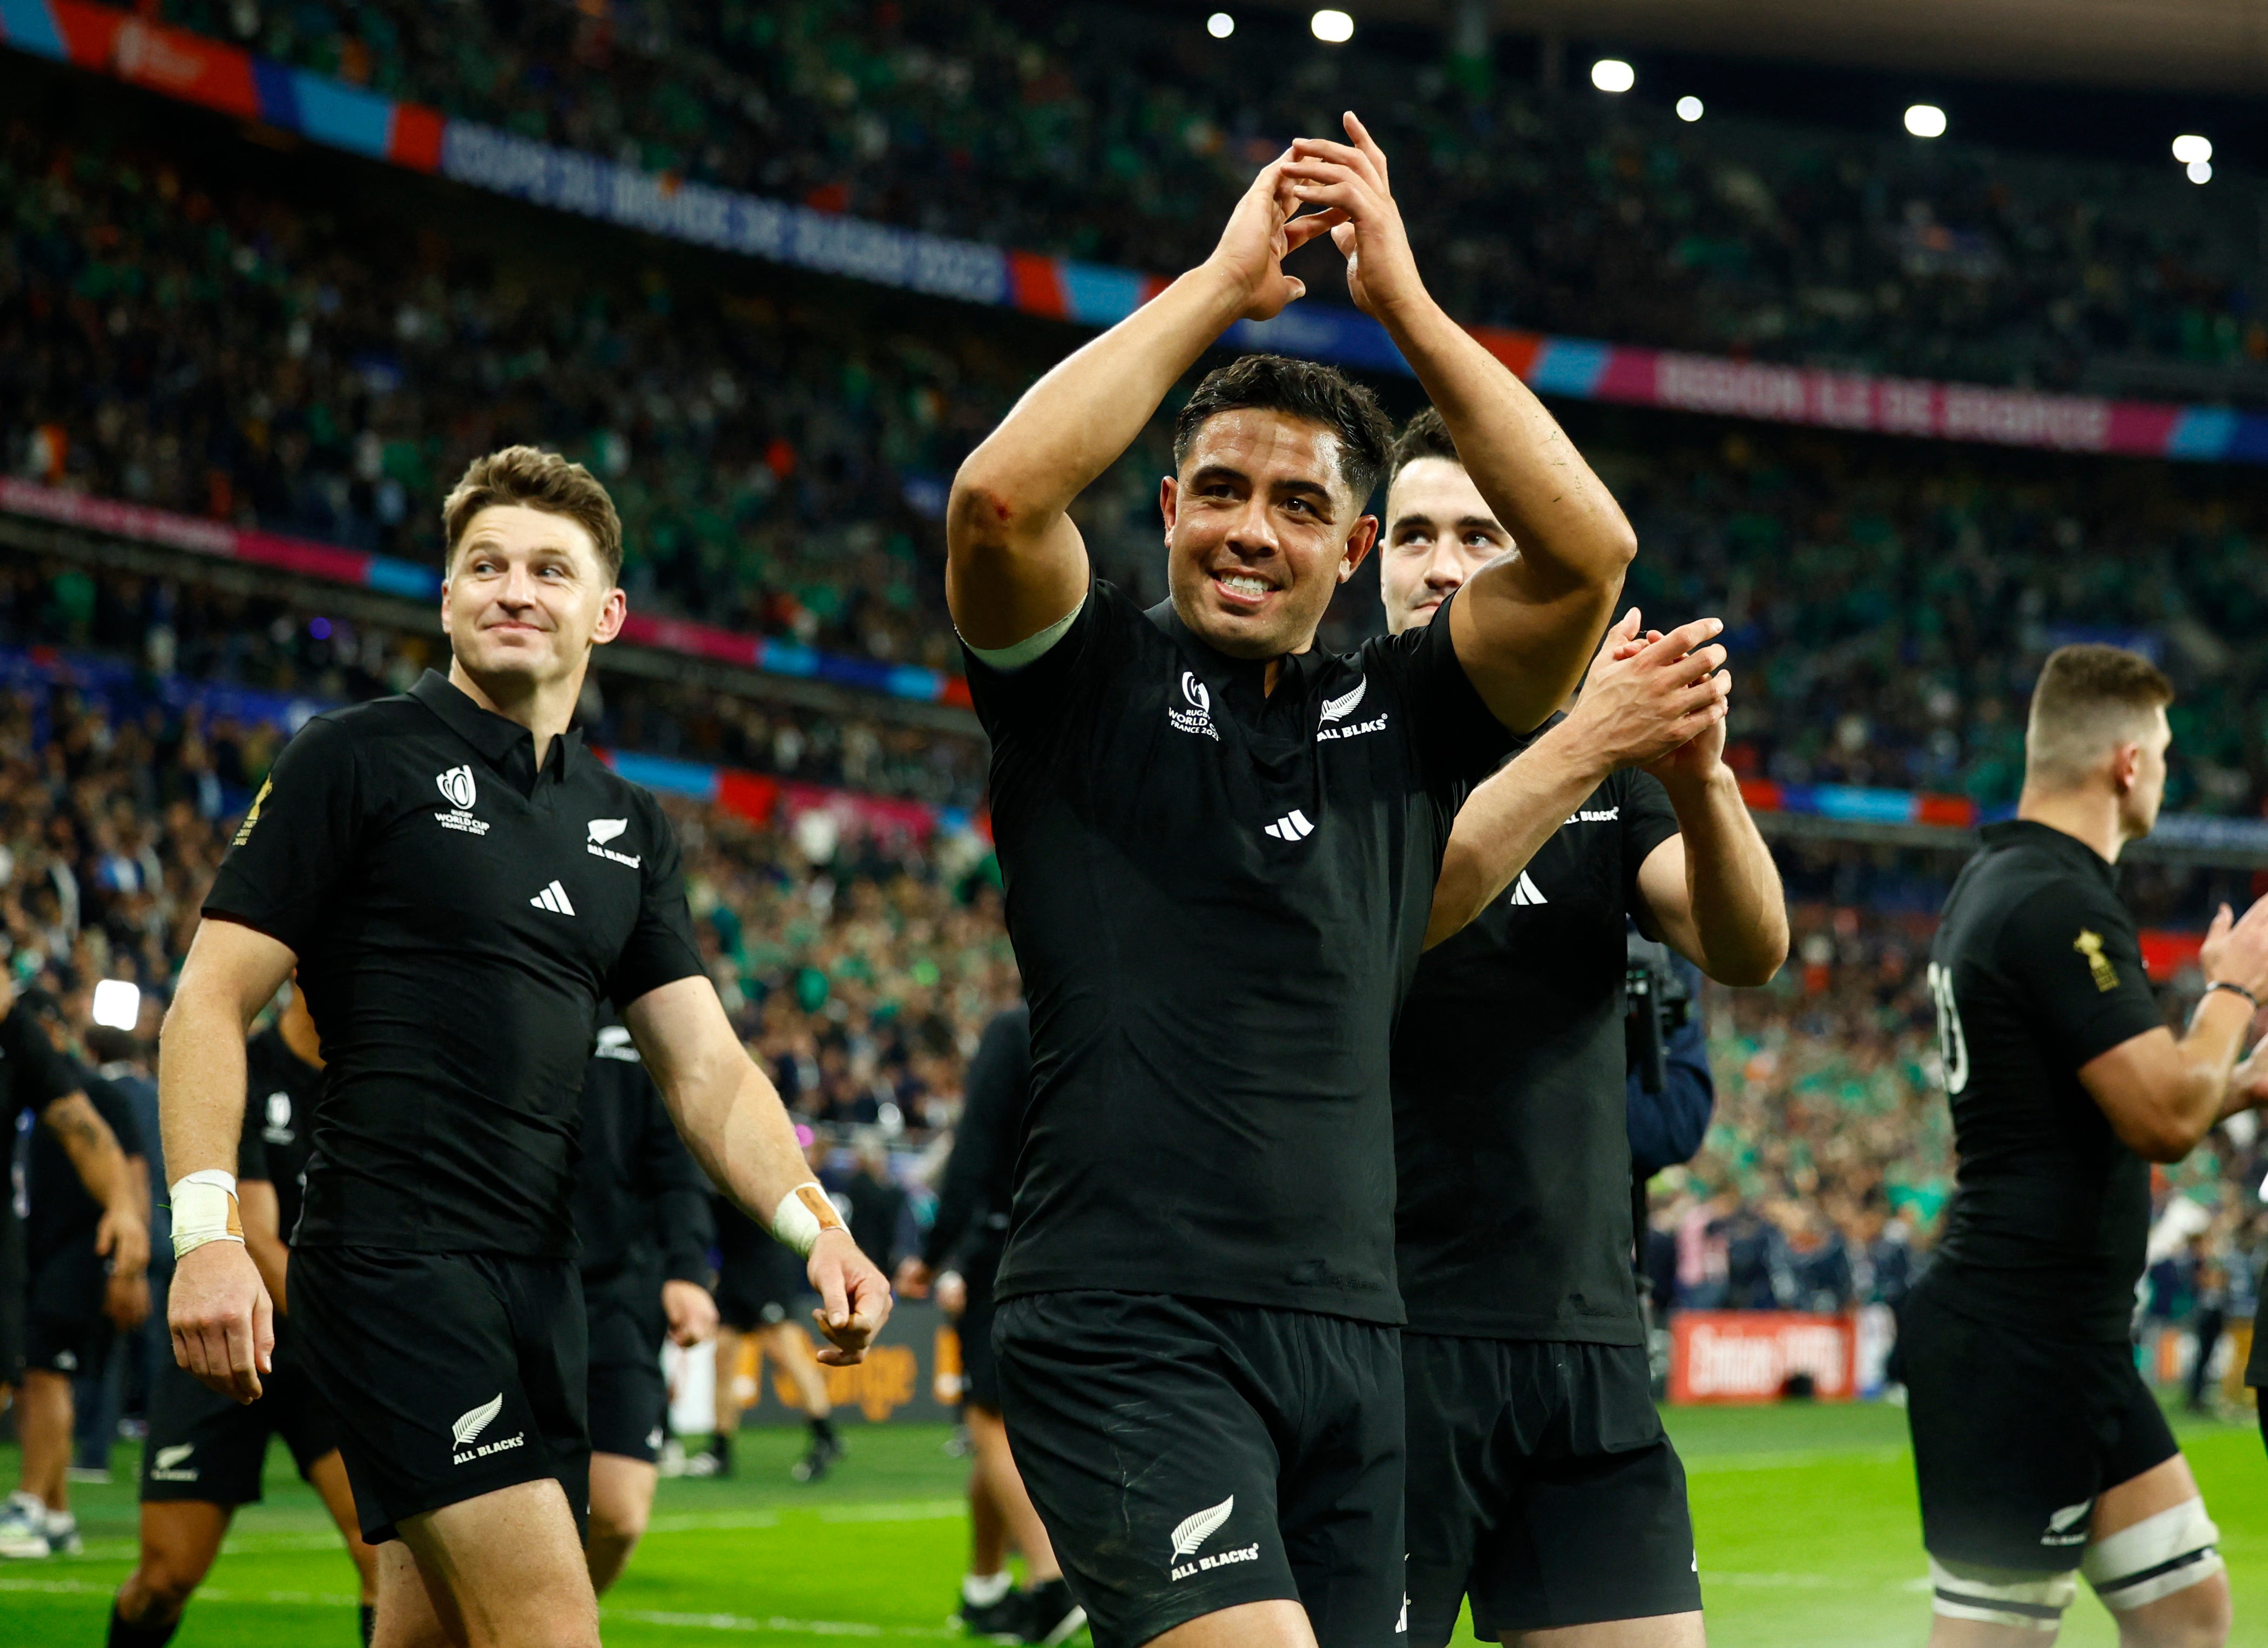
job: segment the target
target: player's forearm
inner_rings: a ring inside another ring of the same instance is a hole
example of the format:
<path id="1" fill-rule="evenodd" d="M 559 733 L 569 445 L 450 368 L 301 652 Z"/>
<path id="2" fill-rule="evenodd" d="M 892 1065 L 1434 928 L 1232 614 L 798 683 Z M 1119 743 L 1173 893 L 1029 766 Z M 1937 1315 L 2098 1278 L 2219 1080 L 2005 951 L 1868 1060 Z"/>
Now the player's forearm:
<path id="1" fill-rule="evenodd" d="M 743 1053 L 740 1069 L 718 1084 L 711 1101 L 680 1115 L 687 1142 L 712 1182 L 760 1225 L 771 1230 L 782 1201 L 799 1186 L 811 1182 L 813 1176 L 784 1107 L 770 1081 Z"/>
<path id="2" fill-rule="evenodd" d="M 197 986 L 193 973 L 185 972 L 181 988 L 166 1016 L 160 1042 L 158 1083 L 164 1158 L 173 1185 L 192 1173 L 213 1169 L 233 1174 L 243 1119 L 247 1073 L 244 1038 L 248 1016 L 232 999 Z"/>
<path id="3" fill-rule="evenodd" d="M 2253 1010 L 2245 999 L 2229 991 L 2208 992 L 2178 1046 L 2180 1068 L 2162 1106 L 2160 1127 L 2163 1153 L 2144 1152 L 2159 1160 L 2175 1161 L 2187 1155 L 2225 1116 L 2250 1103 L 2246 1095 L 2231 1082 L 2253 1020 Z"/>
<path id="4" fill-rule="evenodd" d="M 1437 882 L 1425 940 L 1426 949 L 1451 936 L 1485 910 L 1508 886 L 1576 808 L 1605 780 L 1611 769 L 1573 721 L 1562 721 L 1473 791 L 1457 814 Z"/>
<path id="5" fill-rule="evenodd" d="M 1105 472 L 1138 436 L 1170 389 L 1238 315 L 1242 298 L 1234 283 L 1208 264 L 1189 271 L 1135 313 L 1062 361 L 1032 387 L 1001 423 L 963 462 L 956 477 L 947 516 L 952 558 L 1011 556 L 1022 545 L 1038 542 L 1078 495 Z"/>
<path id="6" fill-rule="evenodd" d="M 1518 543 L 1518 559 L 1503 568 L 1503 580 L 1528 602 L 1552 601 L 1580 590 L 1604 591 L 1610 600 L 1636 551 L 1635 534 L 1620 506 L 1537 397 L 1502 363 L 1428 298 L 1387 315 L 1386 325 L 1447 425 L 1467 473 Z"/>
<path id="7" fill-rule="evenodd" d="M 1720 983 L 1748 987 L 1768 983 L 1786 958 L 1789 937 L 1785 897 L 1775 863 L 1739 792 L 1735 774 L 1720 765 L 1705 780 L 1670 789 L 1685 854 L 1687 889 L 1696 937 L 1703 954 L 1694 958 L 1708 976 Z"/>

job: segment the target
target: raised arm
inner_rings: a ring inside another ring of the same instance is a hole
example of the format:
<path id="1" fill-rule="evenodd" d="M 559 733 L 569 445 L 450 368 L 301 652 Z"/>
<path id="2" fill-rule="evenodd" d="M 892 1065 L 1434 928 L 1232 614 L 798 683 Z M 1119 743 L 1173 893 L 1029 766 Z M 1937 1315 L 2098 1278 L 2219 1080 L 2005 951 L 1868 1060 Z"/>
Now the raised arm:
<path id="1" fill-rule="evenodd" d="M 1545 721 L 1574 687 L 1608 618 L 1636 548 L 1634 533 L 1618 505 L 1533 393 L 1440 307 L 1424 286 L 1390 188 L 1386 156 L 1351 111 L 1344 118 L 1351 143 L 1298 138 L 1285 172 L 1296 201 L 1318 206 L 1348 264 L 1349 290 L 1358 306 L 1385 326 L 1448 427 L 1462 464 L 1518 546 L 1469 580 L 1449 612 L 1457 655 L 1484 700 L 1506 725 L 1523 731 Z"/>
<path id="2" fill-rule="evenodd" d="M 258 1398 L 274 1342 L 271 1299 L 246 1245 L 234 1181 L 247 1090 L 246 1034 L 253 1019 L 290 975 L 298 957 L 284 942 L 242 923 L 207 918 L 195 934 L 161 1036 L 159 1067 L 160 1124 L 172 1189 L 176 1269 L 168 1294 L 168 1318 L 177 1362 L 208 1386 L 244 1403 Z"/>
<path id="3" fill-rule="evenodd" d="M 1754 987 L 1768 983 L 1787 957 L 1789 933 L 1785 896 L 1775 863 L 1742 797 L 1736 777 L 1722 762 L 1726 730 L 1721 721 L 1648 768 L 1663 784 L 1678 818 L 1679 832 L 1658 845 L 1640 867 L 1638 885 L 1653 932 L 1712 979 L 1728 986 Z M 1719 676 L 1729 685 L 1729 670 Z"/>
<path id="4" fill-rule="evenodd" d="M 819 1353 L 820 1360 L 841 1366 L 857 1363 L 890 1312 L 890 1291 L 880 1272 L 856 1246 L 836 1211 L 814 1183 L 779 1095 L 739 1042 L 709 979 L 694 975 L 652 989 L 622 1007 L 622 1016 L 680 1132 L 710 1179 L 777 1238 L 807 1256 L 809 1279 L 823 1302 L 814 1319 L 831 1346 Z"/>
<path id="5" fill-rule="evenodd" d="M 1459 811 L 1444 857 L 1424 941 L 1428 949 L 1455 933 L 1492 903 L 1577 807 L 1615 770 L 1648 761 L 1720 729 L 1730 683 L 1715 670 L 1725 654 L 1709 640 L 1722 626 L 1716 619 L 1700 620 L 1649 641 L 1638 635 L 1639 613 L 1633 608 L 1606 636 L 1579 702 L 1567 716 L 1474 791 Z"/>
<path id="6" fill-rule="evenodd" d="M 946 596 L 956 629 L 970 646 L 989 650 L 1011 647 L 1049 628 L 1074 611 L 1088 584 L 1088 567 L 1082 538 L 1066 512 L 1074 499 L 1108 469 L 1136 439 L 1173 386 L 1234 321 L 1270 318 L 1305 290 L 1280 270 L 1284 255 L 1329 225 L 1311 218 L 1305 228 L 1289 223 L 1294 210 L 1279 161 L 1263 170 L 1238 203 L 1211 257 L 1044 375 L 963 463 L 956 475 L 947 514 Z"/>

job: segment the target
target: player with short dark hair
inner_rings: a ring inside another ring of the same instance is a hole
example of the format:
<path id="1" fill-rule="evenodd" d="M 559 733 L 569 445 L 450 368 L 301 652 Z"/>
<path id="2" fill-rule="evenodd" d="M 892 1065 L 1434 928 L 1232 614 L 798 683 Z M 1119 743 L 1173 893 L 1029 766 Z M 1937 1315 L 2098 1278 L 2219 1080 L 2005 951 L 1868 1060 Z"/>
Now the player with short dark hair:
<path id="1" fill-rule="evenodd" d="M 2027 732 L 2027 773 L 2015 819 L 1992 825 L 1947 899 L 1927 968 L 1960 1162 L 1935 1260 L 1905 1301 L 1899 1341 L 1933 1593 L 1933 1648 L 2017 1648 L 2055 1633 L 2084 1573 L 2132 1648 L 2220 1644 L 2229 1630 L 2229 1593 L 2216 1534 L 2191 1470 L 2134 1361 L 2131 1326 L 2151 1215 L 2150 1163 L 2181 1160 L 2227 1115 L 2268 1101 L 2268 1053 L 2244 1048 L 2268 981 L 2268 899 L 2235 920 L 2225 905 L 2213 920 L 2198 957 L 2207 987 L 2183 1035 L 2168 1030 L 2147 979 L 2134 920 L 2116 894 L 2116 866 L 2123 846 L 2150 832 L 2163 794 L 2173 688 L 2148 660 L 2115 647 L 2082 644 L 2053 653 L 2034 689 Z"/>
<path id="2" fill-rule="evenodd" d="M 1470 788 L 1572 689 L 1603 632 L 1635 542 L 1619 509 L 1535 398 L 1425 292 L 1389 189 L 1385 156 L 1351 115 L 1346 142 L 1301 139 L 1254 181 L 1210 258 L 1045 375 L 960 469 L 948 508 L 947 594 L 993 753 L 992 798 L 1010 929 L 1030 1000 L 1035 1068 L 993 1333 L 1015 1459 L 1100 1647 L 1376 1644 L 1392 1636 L 1402 1605 L 1402 1407 L 1394 1263 L 1389 1029 L 1426 935 L 1450 825 Z M 1146 613 L 1092 572 L 1069 506 L 1131 444 L 1169 390 L 1235 321 L 1270 319 L 1305 289 L 1280 267 L 1287 252 L 1328 233 L 1344 255 L 1354 300 L 1382 322 L 1446 418 L 1524 548 L 1472 578 L 1440 623 L 1333 657 L 1314 645 L 1330 595 L 1370 555 L 1379 524 L 1366 510 L 1391 436 L 1372 397 L 1321 366 L 1247 358 L 1200 384 L 1160 491 L 1171 599 Z"/>
<path id="3" fill-rule="evenodd" d="M 718 1311 L 708 1290 L 707 1256 L 712 1231 L 707 1185 L 681 1138 L 627 1029 L 610 1014 L 600 1028 L 583 1082 L 579 1159 L 571 1213 L 580 1244 L 579 1267 L 590 1344 L 591 1512 L 585 1549 L 594 1593 L 602 1596 L 622 1572 L 645 1528 L 656 1488 L 669 1397 L 659 1359 L 664 1340 L 688 1348 L 714 1334 Z"/>
<path id="4" fill-rule="evenodd" d="M 582 1532 L 588 1502 L 587 1339 L 570 1209 L 580 1088 L 600 1000 L 615 1001 L 681 1130 L 711 1178 L 807 1260 L 832 1360 L 857 1361 L 887 1312 L 888 1290 L 808 1173 L 779 1097 L 740 1045 L 696 949 L 671 824 L 652 795 L 615 775 L 569 728 L 593 648 L 619 634 L 625 611 L 614 508 L 594 477 L 556 454 L 519 447 L 475 460 L 448 500 L 441 614 L 453 661 L 403 694 L 314 716 L 278 757 L 217 872 L 166 1019 L 159 1081 L 178 1255 L 169 1313 L 177 1359 L 215 1388 L 254 1400 L 269 1368 L 269 1297 L 242 1246 L 231 1164 L 244 1100 L 244 1026 L 296 965 L 328 1060 L 290 1278 L 295 1334 L 335 1417 L 364 1536 L 380 1548 L 378 1637 L 386 1648 L 442 1642 L 576 1648 L 599 1640 Z"/>
<path id="5" fill-rule="evenodd" d="M 321 1042 L 301 992 L 290 987 L 274 1023 L 252 1036 L 247 1047 L 247 1095 L 236 1171 L 245 1244 L 276 1305 L 276 1341 L 261 1400 L 244 1406 L 210 1388 L 169 1358 L 158 1370 L 142 1458 L 138 1562 L 114 1599 L 107 1648 L 161 1648 L 176 1633 L 188 1602 L 211 1569 L 237 1508 L 262 1499 L 262 1475 L 270 1437 L 279 1435 L 340 1529 L 359 1578 L 363 1643 L 372 1641 L 376 1590 L 376 1552 L 361 1539 L 334 1420 L 305 1371 L 290 1324 L 287 1244 L 301 1211 L 303 1179 L 313 1151 L 308 1125 L 322 1088 Z"/>
<path id="6" fill-rule="evenodd" d="M 1616 625 L 1579 698 L 1465 805 L 1451 843 L 1452 865 L 1485 841 L 1521 866 L 1507 891 L 1421 961 L 1394 1038 L 1398 1275 L 1409 1320 L 1402 1343 L 1408 1424 L 1409 1639 L 1413 1648 L 1441 1648 L 1469 1595 L 1477 1634 L 1509 1642 L 1574 1627 L 1596 1648 L 1701 1643 L 1700 1591 L 1683 1469 L 1653 1405 L 1645 1326 L 1633 1279 L 1632 1153 L 1627 1122 L 1624 992 L 1629 918 L 1727 984 L 1764 984 L 1785 959 L 1789 935 L 1778 876 L 1722 757 L 1721 714 L 1671 747 L 1633 707 L 1649 676 L 1632 667 L 1722 660 L 1710 619 L 1664 638 L 1641 635 L 1635 610 Z M 1392 633 L 1419 627 L 1515 541 L 1469 472 L 1442 418 L 1428 408 L 1395 442 L 1381 551 L 1381 591 Z"/>

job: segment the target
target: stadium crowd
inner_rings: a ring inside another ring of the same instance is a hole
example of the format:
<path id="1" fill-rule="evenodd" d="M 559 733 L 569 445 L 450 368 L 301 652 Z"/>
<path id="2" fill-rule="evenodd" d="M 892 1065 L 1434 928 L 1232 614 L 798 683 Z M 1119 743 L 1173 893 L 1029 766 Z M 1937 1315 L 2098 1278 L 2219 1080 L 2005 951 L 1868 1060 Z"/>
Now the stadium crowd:
<path id="1" fill-rule="evenodd" d="M 954 666 L 939 560 L 940 477 L 1008 402 L 1020 333 L 969 321 L 947 331 L 856 336 L 850 312 L 738 298 L 652 270 L 619 285 L 578 282 L 564 323 L 540 275 L 424 234 L 425 252 L 400 262 L 370 250 L 410 244 L 128 149 L 57 141 L 11 126 L 0 156 L 0 460 L 25 478 L 355 545 L 420 556 L 441 477 L 492 437 L 538 429 L 606 474 L 624 509 L 634 603 L 856 653 Z M 1990 806 L 2011 802 L 2021 772 L 2021 689 L 2051 647 L 2071 638 L 2111 638 L 2160 657 L 2182 686 L 2170 807 L 2249 814 L 2268 789 L 2268 729 L 2251 711 L 2268 647 L 2258 639 L 2268 522 L 2257 499 L 2224 472 L 1964 450 L 1604 415 L 1585 438 L 1647 545 L 1629 587 L 1654 612 L 1720 602 L 1748 683 L 1734 727 L 1735 758 L 1753 776 L 1962 792 Z M 974 743 L 930 745 L 772 713 L 694 717 L 718 758 L 967 804 L 981 779 Z M 1161 595 L 1153 479 L 1166 466 L 1160 430 L 1081 502 L 1100 564 L 1147 599 Z M 641 711 L 647 694 L 615 685 L 626 743 L 663 746 L 688 736 L 678 716 Z M 1342 641 L 1377 624 L 1368 580 L 1349 587 L 1329 632 Z M 351 669 L 340 645 L 307 639 L 298 669 Z M 105 595 L 76 585 L 57 616 L 82 628 Z M 242 630 L 208 625 L 221 669 Z"/>
<path id="2" fill-rule="evenodd" d="M 1380 86 L 1414 89 L 1373 125 L 1395 161 L 1418 244 L 1437 248 L 1435 286 L 1460 319 L 1813 364 L 2044 387 L 2078 386 L 2104 359 L 2220 368 L 2231 390 L 2257 395 L 2268 381 L 2268 332 L 2257 307 L 2256 193 L 2237 179 L 2199 191 L 2176 169 L 2034 159 L 1948 139 L 1935 144 L 1712 116 L 1686 126 L 1653 99 L 1551 95 L 1393 31 L 1366 31 L 1356 51 L 1316 43 L 1292 18 L 1246 17 L 1231 40 L 1205 40 L 1194 12 L 1167 18 L 1127 5 L 872 4 L 855 0 L 690 9 L 632 0 L 482 7 L 165 0 L 167 20 L 402 98 L 630 164 L 954 236 L 1169 271 L 1200 259 L 1227 203 L 1292 133 L 1332 129 L 1341 107 L 1377 101 Z"/>

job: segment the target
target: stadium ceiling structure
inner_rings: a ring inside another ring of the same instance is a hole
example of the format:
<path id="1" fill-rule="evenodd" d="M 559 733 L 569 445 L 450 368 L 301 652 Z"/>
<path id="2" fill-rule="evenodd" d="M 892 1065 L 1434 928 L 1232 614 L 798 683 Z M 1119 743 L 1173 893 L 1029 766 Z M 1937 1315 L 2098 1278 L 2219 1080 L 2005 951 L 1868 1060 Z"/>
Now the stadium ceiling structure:
<path id="1" fill-rule="evenodd" d="M 1811 0 L 1337 0 L 1359 19 L 1602 40 L 1683 51 L 1778 58 L 1873 69 L 1929 70 L 1995 78 L 2078 83 L 2146 89 L 2250 92 L 2268 89 L 2268 0 L 1845 0 L 1826 6 Z M 1272 9 L 1305 10 L 1304 0 L 1262 0 Z"/>

